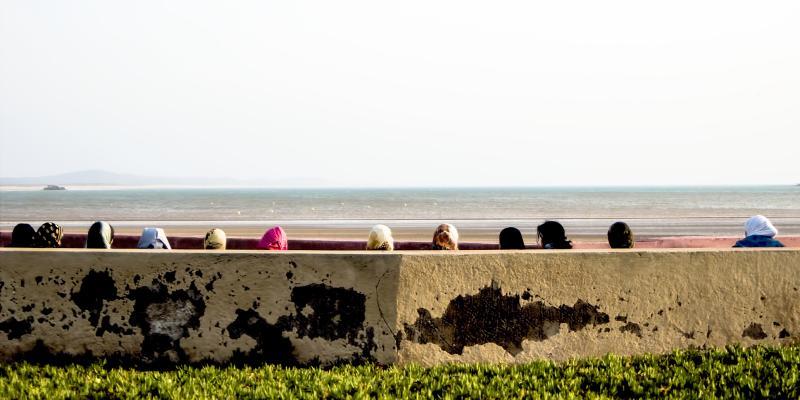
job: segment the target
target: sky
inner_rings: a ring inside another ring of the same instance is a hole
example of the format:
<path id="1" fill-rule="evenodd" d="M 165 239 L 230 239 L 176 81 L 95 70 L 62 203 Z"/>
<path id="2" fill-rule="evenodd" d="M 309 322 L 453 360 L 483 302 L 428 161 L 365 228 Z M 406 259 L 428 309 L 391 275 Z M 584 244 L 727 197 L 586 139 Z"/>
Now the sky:
<path id="1" fill-rule="evenodd" d="M 203 177 L 315 182 L 328 186 L 494 186 L 800 184 L 800 2 L 679 1 L 661 2 L 623 1 L 490 1 L 235 1 L 79 1 L 4 0 L 0 5 L 0 177 L 42 176 L 91 169 L 149 176 Z"/>

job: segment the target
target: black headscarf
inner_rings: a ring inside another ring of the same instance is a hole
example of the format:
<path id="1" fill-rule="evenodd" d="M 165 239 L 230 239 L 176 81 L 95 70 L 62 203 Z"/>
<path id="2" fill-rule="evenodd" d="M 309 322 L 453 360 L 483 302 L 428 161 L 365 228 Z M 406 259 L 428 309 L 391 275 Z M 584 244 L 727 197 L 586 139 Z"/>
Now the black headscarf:
<path id="1" fill-rule="evenodd" d="M 609 244 L 611 248 L 634 248 L 634 236 L 629 226 L 623 222 L 616 222 L 610 226 L 607 235 Z"/>
<path id="2" fill-rule="evenodd" d="M 20 248 L 29 247 L 34 247 L 35 243 L 36 232 L 33 227 L 29 224 L 24 223 L 20 223 L 15 226 L 12 232 L 11 242 L 9 247 L 16 247 Z"/>
<path id="3" fill-rule="evenodd" d="M 87 235 L 86 248 L 103 249 L 110 249 L 114 239 L 114 227 L 107 223 L 102 221 L 97 221 L 90 227 Z"/>
<path id="4" fill-rule="evenodd" d="M 572 242 L 567 239 L 564 228 L 561 224 L 555 221 L 546 221 L 537 227 L 537 232 L 543 248 L 546 249 L 572 249 Z"/>
<path id="5" fill-rule="evenodd" d="M 61 247 L 61 242 L 63 235 L 63 231 L 60 225 L 48 221 L 40 226 L 36 233 L 36 247 L 43 248 L 57 248 Z"/>
<path id="6" fill-rule="evenodd" d="M 500 249 L 517 250 L 525 249 L 523 238 L 521 232 L 517 228 L 511 227 L 507 227 L 500 232 L 499 237 Z"/>

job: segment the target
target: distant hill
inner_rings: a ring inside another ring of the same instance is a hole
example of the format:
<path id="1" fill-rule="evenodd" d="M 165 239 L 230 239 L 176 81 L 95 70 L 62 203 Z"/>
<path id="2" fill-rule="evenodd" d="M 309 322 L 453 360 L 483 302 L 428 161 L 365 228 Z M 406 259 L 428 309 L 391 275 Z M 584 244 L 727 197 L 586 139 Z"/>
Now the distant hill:
<path id="1" fill-rule="evenodd" d="M 67 186 L 71 185 L 104 186 L 147 186 L 152 185 L 175 186 L 282 186 L 304 186 L 324 184 L 324 181 L 312 179 L 296 179 L 244 180 L 232 178 L 192 178 L 170 177 L 153 177 L 124 174 L 101 170 L 87 170 L 48 176 L 34 177 L 0 177 L 0 185 L 52 185 Z"/>

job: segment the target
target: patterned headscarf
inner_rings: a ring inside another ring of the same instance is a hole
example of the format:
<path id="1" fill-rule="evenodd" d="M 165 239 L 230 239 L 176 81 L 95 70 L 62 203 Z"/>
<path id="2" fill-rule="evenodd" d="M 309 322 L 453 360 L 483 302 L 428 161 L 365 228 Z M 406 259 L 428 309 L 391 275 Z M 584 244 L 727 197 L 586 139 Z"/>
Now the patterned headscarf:
<path id="1" fill-rule="evenodd" d="M 111 225 L 103 221 L 97 221 L 89 229 L 86 244 L 86 248 L 103 249 L 110 249 L 114 239 L 114 230 Z"/>
<path id="2" fill-rule="evenodd" d="M 57 248 L 61 247 L 61 242 L 63 235 L 63 228 L 57 224 L 48 221 L 40 226 L 36 233 L 36 247 L 43 248 Z"/>
<path id="3" fill-rule="evenodd" d="M 12 232 L 11 242 L 9 247 L 17 247 L 21 248 L 26 247 L 35 247 L 36 232 L 30 224 L 22 223 L 15 226 Z"/>
<path id="4" fill-rule="evenodd" d="M 394 250 L 393 239 L 391 231 L 387 226 L 379 224 L 373 227 L 369 234 L 368 241 L 367 240 L 366 250 L 383 250 L 392 251 Z"/>
<path id="5" fill-rule="evenodd" d="M 225 232 L 222 230 L 217 228 L 213 228 L 205 234 L 204 243 L 204 249 L 211 250 L 226 250 L 226 242 L 227 240 Z"/>
<path id="6" fill-rule="evenodd" d="M 442 224 L 437 227 L 433 237 L 432 250 L 458 250 L 458 243 L 459 235 L 457 230 L 452 224 Z"/>
<path id="7" fill-rule="evenodd" d="M 155 228 L 149 227 L 144 229 L 136 248 L 143 249 L 166 249 L 171 250 L 171 246 L 165 233 L 162 228 Z"/>
<path id="8" fill-rule="evenodd" d="M 276 226 L 266 231 L 259 242 L 257 248 L 263 250 L 288 250 L 288 242 L 287 237 L 284 231 L 280 226 Z"/>

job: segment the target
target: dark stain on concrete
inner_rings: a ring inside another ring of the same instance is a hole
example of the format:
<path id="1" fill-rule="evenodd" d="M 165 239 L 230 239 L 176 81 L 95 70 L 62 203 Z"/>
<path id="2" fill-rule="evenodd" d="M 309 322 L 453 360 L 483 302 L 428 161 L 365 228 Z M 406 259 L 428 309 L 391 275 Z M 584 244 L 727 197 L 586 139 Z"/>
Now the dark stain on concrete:
<path id="1" fill-rule="evenodd" d="M 105 332 L 116 334 L 120 336 L 127 335 L 133 335 L 134 331 L 129 328 L 124 328 L 116 324 L 110 323 L 110 316 L 104 315 L 96 331 L 96 336 L 101 337 L 103 336 Z"/>
<path id="2" fill-rule="evenodd" d="M 89 322 L 95 327 L 97 327 L 104 301 L 110 301 L 117 298 L 117 289 L 114 280 L 108 271 L 96 271 L 92 269 L 82 280 L 81 285 L 78 291 L 71 294 L 71 299 L 81 310 L 89 312 Z"/>
<path id="3" fill-rule="evenodd" d="M 14 317 L 12 317 L 0 322 L 0 331 L 6 332 L 8 340 L 14 340 L 32 332 L 33 317 L 29 315 L 26 319 L 18 320 Z"/>
<path id="4" fill-rule="evenodd" d="M 187 290 L 182 289 L 170 292 L 164 284 L 154 279 L 151 286 L 138 288 L 128 293 L 128 298 L 134 301 L 134 310 L 129 320 L 130 324 L 140 328 L 144 339 L 141 349 L 143 358 L 148 362 L 155 364 L 185 362 L 187 356 L 180 345 L 181 338 L 188 337 L 188 329 L 198 329 L 200 322 L 200 317 L 205 313 L 205 301 L 193 281 Z"/>
<path id="5" fill-rule="evenodd" d="M 214 283 L 223 276 L 218 271 L 205 286 L 205 289 L 210 292 L 214 292 Z"/>
<path id="6" fill-rule="evenodd" d="M 291 294 L 291 301 L 295 306 L 295 314 L 287 316 L 280 317 L 277 324 L 287 331 L 295 329 L 300 337 L 314 338 L 319 337 L 330 340 L 345 339 L 354 344 L 365 319 L 365 311 L 366 295 L 351 289 L 333 287 L 323 284 L 312 284 L 293 288 Z"/>
<path id="7" fill-rule="evenodd" d="M 258 312 L 252 309 L 246 310 L 236 309 L 237 318 L 225 328 L 232 339 L 237 339 L 244 335 L 251 336 L 256 342 L 256 346 L 246 352 L 236 349 L 231 359 L 232 364 L 245 364 L 250 365 L 266 363 L 278 363 L 288 365 L 295 365 L 297 361 L 293 354 L 294 348 L 290 340 L 284 337 L 280 328 L 267 322 Z"/>
<path id="8" fill-rule="evenodd" d="M 578 331 L 589 325 L 605 324 L 609 322 L 609 315 L 599 311 L 599 307 L 579 299 L 574 305 L 548 306 L 541 300 L 521 306 L 519 295 L 503 295 L 500 288 L 487 286 L 474 295 L 461 295 L 450 301 L 441 318 L 432 318 L 430 312 L 423 308 L 418 309 L 419 316 L 413 325 L 405 324 L 405 333 L 409 340 L 420 344 L 435 343 L 450 354 L 462 354 L 464 347 L 488 343 L 494 343 L 502 347 L 512 355 L 518 354 L 522 349 L 522 341 L 526 339 L 541 341 L 558 334 L 561 324 L 566 323 L 571 331 Z"/>
<path id="9" fill-rule="evenodd" d="M 628 332 L 634 334 L 638 337 L 641 338 L 642 336 L 642 332 L 641 328 L 638 324 L 631 322 L 627 322 L 626 324 L 619 328 L 620 332 L 624 332 L 622 333 Z"/>
<path id="10" fill-rule="evenodd" d="M 245 352 L 236 349 L 230 362 L 237 364 L 258 364 L 266 362 L 293 365 L 299 364 L 293 354 L 294 347 L 284 333 L 295 333 L 298 337 L 319 338 L 330 340 L 342 339 L 361 350 L 352 356 L 352 362 L 374 362 L 373 352 L 378 348 L 374 338 L 375 334 L 372 328 L 364 328 L 366 296 L 352 289 L 333 287 L 322 284 L 312 284 L 293 288 L 291 294 L 291 301 L 294 305 L 294 314 L 281 316 L 275 324 L 270 324 L 253 308 L 247 310 L 237 309 L 237 318 L 225 328 L 232 339 L 237 339 L 245 334 L 256 340 L 256 346 Z"/>
<path id="11" fill-rule="evenodd" d="M 748 337 L 757 340 L 761 340 L 767 338 L 768 335 L 765 333 L 761 325 L 757 323 L 752 323 L 742 332 L 742 337 Z"/>

